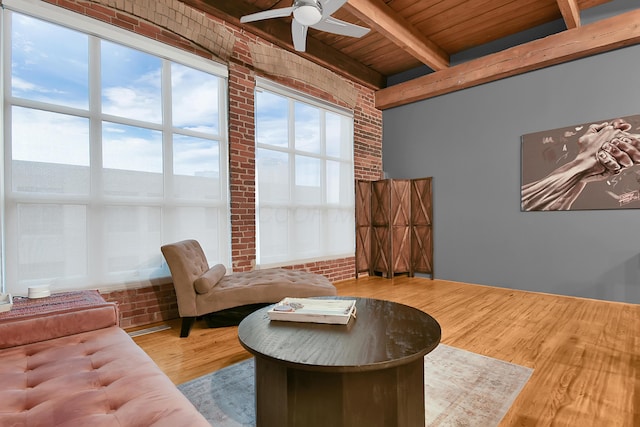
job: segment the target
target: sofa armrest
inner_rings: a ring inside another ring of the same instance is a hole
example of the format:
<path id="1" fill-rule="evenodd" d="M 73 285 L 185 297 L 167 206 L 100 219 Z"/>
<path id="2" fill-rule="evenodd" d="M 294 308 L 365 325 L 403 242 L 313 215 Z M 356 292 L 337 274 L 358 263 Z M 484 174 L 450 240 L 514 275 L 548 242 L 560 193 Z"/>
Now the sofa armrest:
<path id="1" fill-rule="evenodd" d="M 89 298 L 70 304 L 52 304 L 44 309 L 34 310 L 26 310 L 21 314 L 19 301 L 15 303 L 10 315 L 0 317 L 0 349 L 38 342 L 75 334 L 119 325 L 119 316 L 117 304 L 105 302 L 99 295 L 89 294 Z M 46 304 L 43 298 L 42 304 Z"/>

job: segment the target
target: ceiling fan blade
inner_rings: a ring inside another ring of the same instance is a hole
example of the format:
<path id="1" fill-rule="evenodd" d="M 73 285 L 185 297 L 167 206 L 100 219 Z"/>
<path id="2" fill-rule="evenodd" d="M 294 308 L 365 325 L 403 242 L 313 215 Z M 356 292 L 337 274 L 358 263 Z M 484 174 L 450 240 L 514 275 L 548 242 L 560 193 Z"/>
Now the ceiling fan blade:
<path id="1" fill-rule="evenodd" d="M 294 47 L 296 51 L 304 52 L 306 48 L 306 39 L 308 27 L 303 25 L 299 23 L 294 19 L 292 22 L 292 36 Z"/>
<path id="2" fill-rule="evenodd" d="M 311 28 L 340 35 L 359 38 L 367 34 L 370 30 L 370 29 L 346 22 L 335 18 L 330 17 L 323 20 L 318 23 L 311 26 Z"/>
<path id="3" fill-rule="evenodd" d="M 240 20 L 241 23 L 245 23 L 274 18 L 286 17 L 290 15 L 293 11 L 295 7 L 285 7 L 287 8 L 282 8 L 270 10 L 259 12 L 253 14 L 242 16 Z"/>
<path id="4" fill-rule="evenodd" d="M 331 15 L 343 6 L 348 0 L 320 0 L 323 10 L 323 19 Z"/>

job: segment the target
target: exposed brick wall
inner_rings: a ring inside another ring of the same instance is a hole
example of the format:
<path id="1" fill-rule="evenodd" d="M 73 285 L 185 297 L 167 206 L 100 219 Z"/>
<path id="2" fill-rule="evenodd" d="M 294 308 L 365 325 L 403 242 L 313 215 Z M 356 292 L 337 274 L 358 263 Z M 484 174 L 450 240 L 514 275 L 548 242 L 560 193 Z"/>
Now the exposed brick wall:
<path id="1" fill-rule="evenodd" d="M 43 0 L 49 3 L 80 13 L 213 60 L 227 62 L 229 69 L 229 160 L 231 203 L 232 262 L 235 272 L 254 269 L 256 249 L 255 232 L 255 162 L 253 93 L 256 75 L 262 75 L 280 83 L 354 111 L 354 162 L 356 179 L 376 180 L 382 178 L 382 113 L 375 108 L 373 91 L 356 83 L 340 80 L 338 87 L 348 87 L 358 94 L 354 105 L 350 105 L 346 97 L 335 96 L 328 91 L 326 71 L 315 83 L 311 75 L 304 82 L 293 76 L 269 75 L 253 66 L 251 47 L 258 43 L 273 48 L 274 46 L 226 22 L 194 10 L 177 0 L 98 0 L 94 1 L 72 0 Z M 178 317 L 173 287 L 170 283 L 106 293 L 105 299 L 119 302 L 122 327 L 135 326 Z M 355 277 L 355 258 L 339 259 L 287 266 L 323 274 L 333 281 Z M 292 62 L 278 64 L 282 67 L 299 68 L 301 59 L 293 55 L 281 55 L 282 60 Z M 334 79 L 344 79 L 336 75 Z"/>
<path id="2" fill-rule="evenodd" d="M 375 104 L 374 93 L 363 88 L 360 92 L 359 98 L 354 110 L 354 171 L 355 179 L 366 180 L 374 180 L 383 179 L 382 160 L 382 115 L 381 111 L 375 108 Z"/>
<path id="3" fill-rule="evenodd" d="M 232 63 L 229 66 L 229 133 L 230 180 L 231 196 L 232 259 L 234 271 L 242 271 L 251 270 L 255 265 L 256 252 L 255 237 L 256 230 L 255 221 L 256 216 L 255 207 L 255 150 L 253 121 L 254 117 L 254 88 L 255 84 L 250 71 L 246 66 Z"/>
<path id="4" fill-rule="evenodd" d="M 148 287 L 115 291 L 101 294 L 108 302 L 117 302 L 121 317 L 120 322 L 120 326 L 124 328 L 148 324 L 176 318 L 179 316 L 175 293 L 172 282 L 155 284 Z"/>
<path id="5" fill-rule="evenodd" d="M 349 279 L 354 277 L 355 261 L 353 257 L 347 257 L 349 258 L 334 259 L 326 261 L 318 261 L 311 263 L 291 265 L 284 268 L 299 269 L 303 269 L 315 273 L 321 274 L 327 277 L 333 282 Z"/>

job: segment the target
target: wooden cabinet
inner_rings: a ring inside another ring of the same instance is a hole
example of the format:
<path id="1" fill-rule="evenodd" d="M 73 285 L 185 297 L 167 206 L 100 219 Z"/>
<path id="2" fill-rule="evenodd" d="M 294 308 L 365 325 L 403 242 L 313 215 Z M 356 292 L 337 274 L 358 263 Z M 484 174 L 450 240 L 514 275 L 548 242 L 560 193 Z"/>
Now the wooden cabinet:
<path id="1" fill-rule="evenodd" d="M 370 275 L 380 274 L 388 279 L 396 274 L 407 273 L 412 277 L 416 271 L 433 275 L 433 261 L 431 183 L 431 178 L 409 179 L 400 180 L 356 181 L 356 276 L 365 271 Z"/>

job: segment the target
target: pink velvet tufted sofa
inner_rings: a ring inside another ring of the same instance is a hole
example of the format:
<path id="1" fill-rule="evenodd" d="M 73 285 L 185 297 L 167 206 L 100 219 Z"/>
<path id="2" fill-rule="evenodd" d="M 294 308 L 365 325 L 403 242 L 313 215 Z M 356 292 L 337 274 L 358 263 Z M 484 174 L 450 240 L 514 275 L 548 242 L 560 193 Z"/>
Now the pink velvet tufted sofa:
<path id="1" fill-rule="evenodd" d="M 95 295 L 90 303 L 39 309 L 19 315 L 15 312 L 0 313 L 0 426 L 89 426 L 93 427 L 108 426 L 190 426 L 209 426 L 208 422 L 182 394 L 152 360 L 118 325 L 118 310 L 115 304 L 106 302 L 94 291 Z"/>

